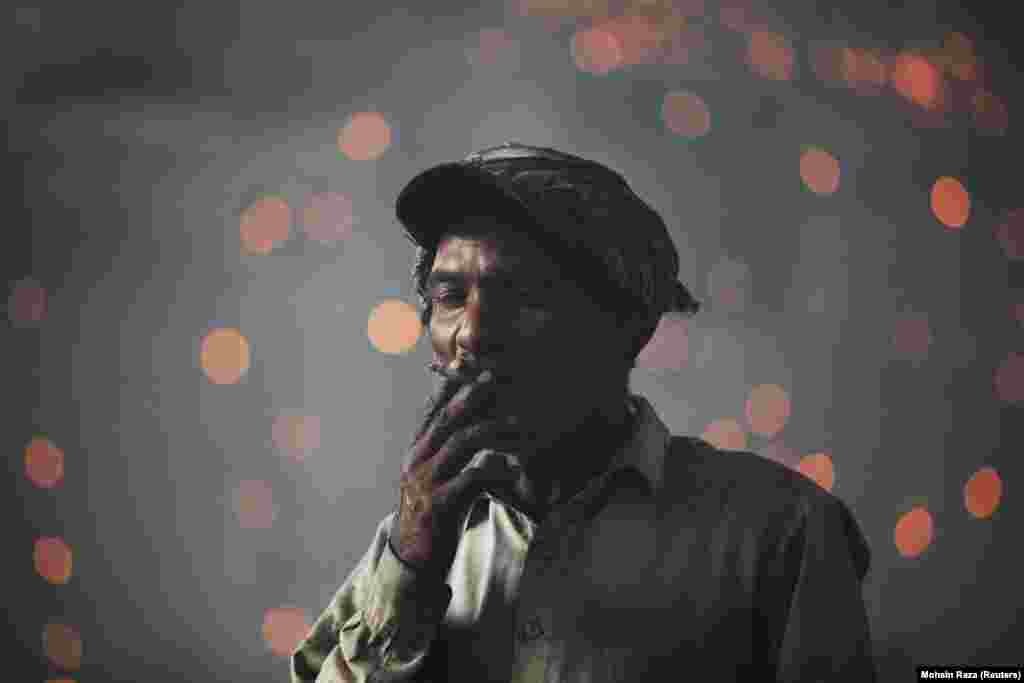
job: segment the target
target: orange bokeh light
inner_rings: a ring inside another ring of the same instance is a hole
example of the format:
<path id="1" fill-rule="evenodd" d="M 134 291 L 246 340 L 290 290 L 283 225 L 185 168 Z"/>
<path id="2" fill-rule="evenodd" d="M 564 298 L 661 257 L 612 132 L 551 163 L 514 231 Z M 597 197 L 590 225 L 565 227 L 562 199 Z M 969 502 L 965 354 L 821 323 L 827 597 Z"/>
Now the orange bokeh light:
<path id="1" fill-rule="evenodd" d="M 964 500 L 966 509 L 973 517 L 981 519 L 990 517 L 998 507 L 1002 496 L 1002 481 L 994 467 L 987 466 L 981 468 L 973 474 L 964 486 Z"/>
<path id="2" fill-rule="evenodd" d="M 1024 400 L 1024 353 L 1011 352 L 1000 364 L 995 372 L 994 383 L 995 392 L 998 398 L 1006 402 L 1019 402 Z"/>
<path id="3" fill-rule="evenodd" d="M 814 193 L 823 195 L 835 193 L 838 188 L 840 179 L 840 166 L 838 160 L 832 155 L 823 149 L 812 147 L 805 150 L 801 155 L 799 165 L 800 176 L 807 187 Z"/>
<path id="4" fill-rule="evenodd" d="M 894 541 L 899 553 L 905 557 L 916 557 L 923 553 L 933 541 L 934 527 L 932 516 L 924 506 L 918 506 L 903 514 L 898 520 L 894 530 Z"/>
<path id="5" fill-rule="evenodd" d="M 632 65 L 655 62 L 667 45 L 670 27 L 660 25 L 653 18 L 639 14 L 628 14 L 601 23 L 598 28 L 614 35 L 621 52 L 621 61 L 617 66 Z M 678 28 L 683 27 L 679 23 Z"/>
<path id="6" fill-rule="evenodd" d="M 275 196 L 267 196 L 256 201 L 242 212 L 240 219 L 240 235 L 243 251 L 252 254 L 267 254 L 287 240 L 291 231 L 291 210 L 288 204 L 283 198 Z"/>
<path id="7" fill-rule="evenodd" d="M 265 611 L 262 626 L 262 633 L 264 641 L 270 651 L 275 655 L 281 657 L 290 657 L 300 643 L 309 633 L 312 628 L 304 610 L 298 607 L 284 606 L 285 607 L 269 608 Z"/>
<path id="8" fill-rule="evenodd" d="M 737 451 L 747 449 L 747 435 L 739 421 L 733 418 L 722 418 L 710 422 L 702 433 L 701 438 L 719 449 Z"/>
<path id="9" fill-rule="evenodd" d="M 377 112 L 358 112 L 352 115 L 338 133 L 338 146 L 340 151 L 351 160 L 373 160 L 379 158 L 390 146 L 392 139 L 392 132 L 391 127 L 383 115 Z"/>
<path id="10" fill-rule="evenodd" d="M 230 384 L 237 383 L 250 367 L 250 347 L 247 338 L 236 328 L 218 328 L 209 332 L 202 340 L 200 354 L 201 367 L 210 381 L 216 384 Z"/>
<path id="11" fill-rule="evenodd" d="M 621 66 L 624 61 L 623 47 L 614 32 L 600 27 L 590 27 L 577 30 L 572 39 L 571 44 L 572 55 L 577 68 L 581 71 L 598 75 L 604 75 Z"/>
<path id="12" fill-rule="evenodd" d="M 367 332 L 371 344 L 381 353 L 400 354 L 410 351 L 415 345 L 422 331 L 422 327 L 417 310 L 406 302 L 392 299 L 383 302 L 374 307 L 368 319 Z"/>
<path id="13" fill-rule="evenodd" d="M 938 68 L 923 56 L 909 53 L 897 56 L 893 61 L 890 70 L 890 81 L 897 92 L 910 101 L 925 109 L 932 109 L 941 103 L 942 75 Z"/>
<path id="14" fill-rule="evenodd" d="M 794 51 L 788 39 L 781 34 L 769 31 L 756 30 L 748 35 L 747 54 L 747 61 L 754 72 L 765 78 L 776 80 L 792 80 L 795 62 Z"/>
<path id="15" fill-rule="evenodd" d="M 775 384 L 762 384 L 752 388 L 745 404 L 745 414 L 752 433 L 767 437 L 774 437 L 783 429 L 790 415 L 791 407 L 788 395 L 784 388 Z"/>
<path id="16" fill-rule="evenodd" d="M 64 474 L 64 452 L 49 440 L 43 437 L 34 437 L 25 449 L 25 466 L 26 476 L 37 486 L 41 488 L 52 488 L 62 481 Z"/>
<path id="17" fill-rule="evenodd" d="M 274 421 L 272 428 L 272 438 L 277 448 L 283 453 L 295 461 L 302 461 L 310 451 L 317 449 L 320 445 L 320 437 L 321 421 L 318 416 L 296 415 L 279 415 Z"/>
<path id="18" fill-rule="evenodd" d="M 278 510 L 273 498 L 272 488 L 268 482 L 260 480 L 241 480 L 234 492 L 234 505 L 236 516 L 241 527 L 247 529 L 270 529 L 277 517 Z"/>
<path id="19" fill-rule="evenodd" d="M 83 646 L 81 636 L 74 627 L 60 623 L 48 623 L 45 628 L 43 634 L 43 645 L 46 656 L 57 668 L 67 671 L 79 670 L 81 664 Z"/>
<path id="20" fill-rule="evenodd" d="M 322 244 L 329 244 L 348 239 L 351 235 L 354 222 L 353 204 L 351 199 L 342 193 L 332 192 L 323 192 L 309 196 L 301 212 L 303 229 L 308 239 L 314 240 Z"/>
<path id="21" fill-rule="evenodd" d="M 796 468 L 800 473 L 812 480 L 822 488 L 828 491 L 832 490 L 835 480 L 835 474 L 833 461 L 829 454 L 825 452 L 820 452 L 807 455 L 801 459 Z"/>
<path id="22" fill-rule="evenodd" d="M 15 283 L 8 299 L 8 316 L 13 325 L 28 325 L 39 323 L 46 314 L 47 304 L 47 292 L 40 283 L 31 278 L 25 278 Z"/>
<path id="23" fill-rule="evenodd" d="M 953 229 L 958 229 L 964 226 L 969 218 L 970 208 L 970 197 L 966 189 L 960 181 L 951 177 L 939 177 L 932 186 L 930 198 L 932 211 L 936 218 L 947 227 Z"/>
<path id="24" fill-rule="evenodd" d="M 72 569 L 72 551 L 61 537 L 42 537 L 35 540 L 33 552 L 33 562 L 36 572 L 49 583 L 57 585 L 66 584 L 71 577 Z"/>
<path id="25" fill-rule="evenodd" d="M 704 100 L 697 94 L 686 91 L 672 91 L 665 94 L 661 109 L 661 114 L 667 128 L 677 134 L 693 138 L 705 135 L 710 130 L 710 112 Z"/>

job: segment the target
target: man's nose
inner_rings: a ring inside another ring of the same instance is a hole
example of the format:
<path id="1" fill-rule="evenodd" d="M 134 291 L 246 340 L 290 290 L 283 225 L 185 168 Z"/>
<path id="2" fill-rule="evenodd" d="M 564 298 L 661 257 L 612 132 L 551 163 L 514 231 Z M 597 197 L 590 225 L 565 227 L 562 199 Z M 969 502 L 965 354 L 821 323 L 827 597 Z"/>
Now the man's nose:
<path id="1" fill-rule="evenodd" d="M 512 314 L 508 307 L 500 301 L 500 297 L 483 295 L 477 290 L 470 293 L 463 308 L 461 324 L 456 337 L 456 344 L 465 351 L 481 357 L 488 356 L 497 352 L 509 342 L 509 324 Z"/>

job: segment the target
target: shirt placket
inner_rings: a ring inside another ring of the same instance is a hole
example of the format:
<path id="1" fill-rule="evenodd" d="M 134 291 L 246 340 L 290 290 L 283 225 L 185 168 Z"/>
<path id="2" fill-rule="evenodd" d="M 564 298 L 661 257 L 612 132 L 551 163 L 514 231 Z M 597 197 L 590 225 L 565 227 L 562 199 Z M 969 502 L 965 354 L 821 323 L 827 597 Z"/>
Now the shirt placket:
<path id="1" fill-rule="evenodd" d="M 562 653 L 562 638 L 555 631 L 555 610 L 565 602 L 566 581 L 571 560 L 571 548 L 576 545 L 575 541 L 579 531 L 582 505 L 575 501 L 556 508 L 539 527 L 527 554 L 520 586 L 515 633 L 516 671 L 512 679 L 515 683 L 539 683 L 557 680 L 555 676 Z"/>

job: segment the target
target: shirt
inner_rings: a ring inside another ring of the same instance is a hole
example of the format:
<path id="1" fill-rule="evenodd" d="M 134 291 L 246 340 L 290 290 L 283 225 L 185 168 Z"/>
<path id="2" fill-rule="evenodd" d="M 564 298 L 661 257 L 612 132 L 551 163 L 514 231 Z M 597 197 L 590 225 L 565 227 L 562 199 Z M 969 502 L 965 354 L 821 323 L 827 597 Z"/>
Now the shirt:
<path id="1" fill-rule="evenodd" d="M 854 681 L 871 683 L 876 677 L 861 586 L 871 559 L 868 546 L 846 504 L 798 472 L 750 452 L 719 449 L 697 437 L 672 435 L 646 399 L 634 394 L 627 399 L 636 427 L 602 473 L 539 522 L 486 491 L 471 506 L 447 581 L 421 575 L 394 555 L 388 537 L 397 512 L 382 519 L 368 548 L 290 658 L 292 682 L 430 681 L 604 683 L 650 680 L 678 680 L 711 674 L 718 681 L 752 680 L 789 682 Z"/>

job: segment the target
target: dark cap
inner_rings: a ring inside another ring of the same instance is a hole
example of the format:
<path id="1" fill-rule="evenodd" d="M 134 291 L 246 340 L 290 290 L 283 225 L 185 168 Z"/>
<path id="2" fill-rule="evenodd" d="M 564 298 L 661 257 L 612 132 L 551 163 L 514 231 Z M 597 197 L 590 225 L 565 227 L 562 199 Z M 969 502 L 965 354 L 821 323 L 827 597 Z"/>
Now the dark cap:
<path id="1" fill-rule="evenodd" d="M 511 210 L 524 220 L 512 222 L 527 230 L 549 249 L 554 260 L 603 306 L 655 325 L 665 312 L 696 313 L 700 305 L 678 279 L 679 256 L 661 216 L 635 194 L 621 175 L 602 164 L 548 148 L 509 143 L 471 154 L 461 161 L 443 163 L 419 173 L 400 191 L 395 210 L 408 238 L 422 249 L 433 250 L 450 222 L 476 208 Z"/>

